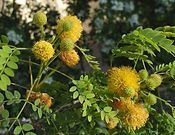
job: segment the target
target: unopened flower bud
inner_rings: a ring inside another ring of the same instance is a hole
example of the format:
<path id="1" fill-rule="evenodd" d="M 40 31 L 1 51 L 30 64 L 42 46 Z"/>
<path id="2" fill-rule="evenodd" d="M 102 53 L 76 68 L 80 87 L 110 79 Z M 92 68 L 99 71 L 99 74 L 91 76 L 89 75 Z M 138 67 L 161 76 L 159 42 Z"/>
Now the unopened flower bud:
<path id="1" fill-rule="evenodd" d="M 73 50 L 74 46 L 74 45 L 73 41 L 69 38 L 66 38 L 62 40 L 60 44 L 60 50 L 63 51 L 69 51 Z"/>
<path id="2" fill-rule="evenodd" d="M 135 95 L 135 91 L 132 87 L 128 87 L 124 89 L 124 94 L 125 92 L 126 97 L 133 97 Z"/>
<path id="3" fill-rule="evenodd" d="M 146 80 L 148 78 L 148 74 L 147 70 L 143 69 L 139 71 L 139 75 L 142 80 Z"/>
<path id="4" fill-rule="evenodd" d="M 71 21 L 68 21 L 68 20 L 64 22 L 63 25 L 63 30 L 66 31 L 70 31 L 72 27 L 72 25 Z"/>
<path id="5" fill-rule="evenodd" d="M 153 90 L 159 86 L 161 85 L 162 81 L 162 77 L 158 74 L 153 74 L 147 79 L 146 83 L 147 87 Z"/>
<path id="6" fill-rule="evenodd" d="M 33 21 L 35 25 L 36 24 L 39 28 L 40 27 L 46 24 L 47 22 L 47 18 L 46 14 L 41 11 L 39 11 L 35 13 L 33 17 Z"/>
<path id="7" fill-rule="evenodd" d="M 145 97 L 145 102 L 149 104 L 149 105 L 153 105 L 157 103 L 157 99 L 156 96 L 150 93 Z"/>

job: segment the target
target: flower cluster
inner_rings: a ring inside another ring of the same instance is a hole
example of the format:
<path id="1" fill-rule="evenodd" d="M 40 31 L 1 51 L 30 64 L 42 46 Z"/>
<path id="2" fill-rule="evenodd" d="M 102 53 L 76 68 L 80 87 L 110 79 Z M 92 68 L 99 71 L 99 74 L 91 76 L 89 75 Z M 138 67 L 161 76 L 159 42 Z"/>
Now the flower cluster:
<path id="1" fill-rule="evenodd" d="M 111 92 L 117 94 L 115 95 L 119 97 L 119 100 L 115 100 L 113 103 L 114 107 L 114 109 L 118 110 L 120 114 L 119 116 L 121 120 L 123 125 L 128 129 L 131 130 L 135 130 L 140 128 L 145 125 L 146 122 L 149 116 L 149 113 L 142 103 L 134 101 L 133 98 L 136 97 L 138 98 L 141 86 L 140 85 L 141 78 L 137 72 L 133 69 L 131 67 L 127 67 L 123 66 L 118 68 L 116 67 L 114 67 L 108 70 L 107 75 L 108 73 L 108 88 Z"/>
<path id="2" fill-rule="evenodd" d="M 78 64 L 79 60 L 79 56 L 75 50 L 74 51 L 75 43 L 76 42 L 77 42 L 81 36 L 82 30 L 83 30 L 81 22 L 76 16 L 67 16 L 57 21 L 57 32 L 61 40 L 60 47 L 60 51 L 61 51 L 59 56 L 60 58 L 67 66 L 72 67 Z"/>
<path id="3" fill-rule="evenodd" d="M 67 16 L 63 18 L 58 20 L 56 28 L 58 37 L 60 42 L 59 46 L 60 52 L 59 57 L 67 66 L 72 67 L 73 67 L 78 64 L 78 63 L 80 59 L 78 54 L 75 50 L 75 44 L 79 39 L 83 30 L 81 22 L 76 16 Z M 54 55 L 56 48 L 57 50 L 56 46 L 54 49 L 54 43 L 53 45 L 46 41 L 43 40 L 36 42 L 32 49 L 32 51 L 36 58 L 41 60 L 45 62 L 51 59 Z M 47 22 L 47 18 L 45 14 L 43 12 L 39 11 L 34 15 L 34 16 L 33 20 L 36 25 L 40 27 L 41 26 L 45 25 Z"/>
<path id="4" fill-rule="evenodd" d="M 50 108 L 52 104 L 52 97 L 50 97 L 47 93 L 35 92 L 31 92 L 29 96 L 29 91 L 26 92 L 26 97 L 30 96 L 29 97 L 29 101 L 34 101 L 38 99 L 40 99 L 40 105 L 44 104 Z"/>

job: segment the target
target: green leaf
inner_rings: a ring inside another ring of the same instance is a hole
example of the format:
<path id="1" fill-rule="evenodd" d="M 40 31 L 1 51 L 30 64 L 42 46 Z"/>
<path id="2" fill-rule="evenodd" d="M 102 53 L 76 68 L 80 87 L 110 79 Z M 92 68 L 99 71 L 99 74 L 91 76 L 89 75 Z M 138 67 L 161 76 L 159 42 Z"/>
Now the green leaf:
<path id="1" fill-rule="evenodd" d="M 4 73 L 11 77 L 14 77 L 14 73 L 12 69 L 8 68 L 5 68 L 4 72 L 6 72 Z"/>
<path id="2" fill-rule="evenodd" d="M 18 65 L 14 62 L 13 61 L 9 61 L 7 64 L 8 67 L 14 69 L 18 69 Z"/>
<path id="3" fill-rule="evenodd" d="M 104 108 L 105 113 L 106 112 L 110 112 L 112 109 L 113 108 L 108 106 Z"/>
<path id="4" fill-rule="evenodd" d="M 9 117 L 9 111 L 5 109 L 1 112 L 2 118 L 4 118 L 5 119 Z"/>
<path id="5" fill-rule="evenodd" d="M 24 131 L 29 131 L 34 129 L 32 125 L 28 123 L 27 123 L 23 125 L 22 128 Z"/>
<path id="6" fill-rule="evenodd" d="M 40 107 L 38 110 L 38 115 L 40 119 L 42 116 L 42 111 Z"/>
<path id="7" fill-rule="evenodd" d="M 174 119 L 175 117 L 175 109 L 173 109 L 172 112 Z"/>
<path id="8" fill-rule="evenodd" d="M 85 110 L 83 110 L 82 117 L 88 116 L 87 115 L 87 111 Z"/>
<path id="9" fill-rule="evenodd" d="M 78 96 L 79 95 L 78 91 L 75 91 L 73 94 L 73 99 L 76 99 Z"/>
<path id="10" fill-rule="evenodd" d="M 83 95 L 82 97 L 80 94 L 79 99 L 80 103 L 82 104 L 85 99 Z"/>
<path id="11" fill-rule="evenodd" d="M 89 90 L 92 91 L 93 89 L 93 85 L 91 83 L 89 86 Z"/>
<path id="12" fill-rule="evenodd" d="M 9 56 L 9 54 L 3 50 L 1 48 L 0 50 L 0 56 L 4 58 L 10 57 Z"/>
<path id="13" fill-rule="evenodd" d="M 106 123 L 109 123 L 109 116 L 107 115 L 105 115 L 105 119 Z"/>
<path id="14" fill-rule="evenodd" d="M 69 91 L 72 92 L 73 92 L 78 88 L 76 86 L 72 86 Z"/>
<path id="15" fill-rule="evenodd" d="M 12 93 L 8 91 L 6 91 L 5 94 L 6 98 L 10 100 L 12 100 L 14 97 Z"/>
<path id="16" fill-rule="evenodd" d="M 12 52 L 11 48 L 7 45 L 3 46 L 2 47 L 3 51 L 5 51 L 7 53 L 12 53 Z"/>
<path id="17" fill-rule="evenodd" d="M 10 59 L 10 61 L 17 62 L 19 62 L 19 58 L 16 56 L 11 56 Z"/>
<path id="18" fill-rule="evenodd" d="M 0 57 L 0 65 L 2 65 L 6 62 L 6 58 Z"/>
<path id="19" fill-rule="evenodd" d="M 22 130 L 22 127 L 20 126 L 16 126 L 13 133 L 16 135 L 20 134 Z"/>
<path id="20" fill-rule="evenodd" d="M 16 49 L 14 51 L 14 55 L 20 55 L 20 51 Z"/>
<path id="21" fill-rule="evenodd" d="M 27 132 L 26 135 L 38 135 L 32 132 Z"/>
<path id="22" fill-rule="evenodd" d="M 105 112 L 103 111 L 101 111 L 101 120 L 104 120 L 105 116 Z"/>
<path id="23" fill-rule="evenodd" d="M 114 117 L 118 114 L 117 113 L 116 111 L 113 111 L 109 112 L 109 114 L 110 117 Z"/>
<path id="24" fill-rule="evenodd" d="M 95 97 L 95 94 L 91 93 L 87 94 L 86 97 L 90 99 L 91 98 Z"/>
<path id="25" fill-rule="evenodd" d="M 3 94 L 0 93 L 0 105 L 4 100 L 4 98 Z"/>
<path id="26" fill-rule="evenodd" d="M 14 93 L 14 97 L 18 99 L 21 97 L 21 94 L 17 91 L 15 89 Z"/>
<path id="27" fill-rule="evenodd" d="M 91 102 L 89 100 L 85 100 L 85 103 L 89 106 L 91 106 Z"/>
<path id="28" fill-rule="evenodd" d="M 32 105 L 32 107 L 33 111 L 37 111 L 37 107 L 34 105 Z"/>
<path id="29" fill-rule="evenodd" d="M 92 115 L 88 115 L 88 121 L 91 122 L 92 120 Z"/>
<path id="30" fill-rule="evenodd" d="M 11 84 L 11 80 L 10 79 L 7 75 L 3 74 L 1 76 L 1 80 L 2 80 L 4 84 L 9 85 Z"/>
<path id="31" fill-rule="evenodd" d="M 36 99 L 34 103 L 37 107 L 40 103 L 40 99 L 37 99 L 37 101 Z"/>
<path id="32" fill-rule="evenodd" d="M 1 38 L 2 42 L 8 44 L 9 42 L 9 40 L 7 36 L 3 35 L 1 35 Z"/>
<path id="33" fill-rule="evenodd" d="M 0 89 L 4 90 L 5 92 L 7 90 L 7 86 L 1 79 L 0 82 Z"/>
<path id="34" fill-rule="evenodd" d="M 10 105 L 14 103 L 14 100 L 8 100 L 7 105 Z"/>

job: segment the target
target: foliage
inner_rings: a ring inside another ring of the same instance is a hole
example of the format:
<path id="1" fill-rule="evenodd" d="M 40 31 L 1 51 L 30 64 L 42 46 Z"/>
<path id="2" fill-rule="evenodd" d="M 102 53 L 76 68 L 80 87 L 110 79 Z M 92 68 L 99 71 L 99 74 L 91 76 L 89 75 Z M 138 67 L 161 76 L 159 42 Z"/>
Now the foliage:
<path id="1" fill-rule="evenodd" d="M 157 54 L 163 52 L 168 55 L 171 54 L 174 58 L 175 49 L 173 44 L 174 40 L 174 26 L 171 27 L 167 26 L 154 29 L 150 28 L 137 28 L 131 33 L 123 35 L 117 46 L 112 50 L 113 59 L 116 57 L 125 57 L 135 64 L 132 71 L 138 76 L 141 74 L 135 70 L 143 70 L 147 73 L 144 79 L 140 77 L 138 82 L 139 90 L 137 90 L 135 95 L 126 97 L 116 94 L 116 92 L 111 92 L 109 85 L 109 71 L 105 72 L 100 69 L 99 62 L 95 60 L 95 57 L 89 54 L 89 49 L 81 48 L 79 43 L 74 42 L 72 47 L 65 51 L 79 50 L 77 55 L 80 59 L 84 58 L 92 69 L 91 73 L 78 73 L 82 76 L 74 75 L 74 76 L 68 74 L 78 67 L 74 66 L 79 62 L 79 59 L 70 67 L 65 68 L 67 64 L 59 58 L 61 52 L 60 45 L 63 36 L 67 36 L 66 32 L 70 31 L 68 38 L 72 39 L 75 33 L 71 33 L 72 26 L 64 30 L 64 26 L 72 23 L 70 19 L 62 24 L 57 24 L 61 28 L 62 32 L 58 33 L 50 29 L 53 33 L 48 32 L 46 27 L 50 27 L 50 25 L 39 24 L 39 28 L 36 36 L 33 41 L 29 40 L 33 45 L 38 41 L 43 40 L 49 43 L 54 51 L 54 55 L 45 60 L 40 57 L 34 58 L 32 46 L 21 47 L 10 45 L 9 40 L 6 36 L 1 36 L 0 45 L 1 47 L 0 54 L 0 128 L 3 134 L 24 134 L 28 135 L 43 134 L 96 134 L 114 135 L 119 134 L 129 135 L 156 134 L 164 135 L 169 134 L 174 134 L 175 126 L 175 107 L 167 100 L 161 98 L 159 88 L 163 86 L 167 89 L 169 85 L 167 82 L 171 83 L 174 79 L 175 74 L 174 69 L 174 62 L 157 64 L 156 60 L 158 56 Z M 100 1 L 100 5 L 106 7 L 112 7 L 113 12 L 120 9 L 122 10 L 126 8 L 122 3 L 126 5 L 129 2 L 115 1 Z M 24 65 L 28 67 L 26 83 L 22 83 L 15 78 L 20 70 Z M 113 77 L 114 85 L 123 85 L 123 90 L 127 93 L 131 93 L 133 88 L 129 88 L 130 84 L 125 84 L 122 79 Z M 49 55 L 50 51 L 46 52 L 44 49 L 45 44 L 41 44 L 42 47 L 38 46 L 37 52 L 38 56 Z M 70 64 L 73 60 L 71 55 L 63 55 Z M 97 36 L 101 32 L 106 32 L 102 27 L 98 27 Z M 106 17 L 111 21 L 114 16 L 108 12 Z M 81 28 L 81 20 L 75 26 Z M 132 82 L 132 77 L 122 75 L 127 78 Z M 141 61 L 144 69 L 142 69 L 138 63 Z M 76 31 L 76 35 L 81 35 L 81 31 Z M 115 20 L 108 23 L 115 25 Z M 149 119 L 142 114 L 149 114 Z M 121 15 L 119 21 L 123 20 Z M 98 21 L 98 25 L 103 24 Z M 164 109 L 165 105 L 169 109 Z M 117 70 L 121 70 L 120 66 Z M 116 33 L 115 38 L 118 38 Z M 104 34 L 108 35 L 110 32 Z M 104 8 L 104 12 L 107 10 Z M 145 63 L 149 65 L 148 67 Z"/>
<path id="2" fill-rule="evenodd" d="M 120 41 L 118 45 L 120 47 L 117 47 L 112 50 L 113 54 L 115 57 L 119 57 L 123 56 L 135 61 L 136 64 L 139 61 L 145 62 L 149 64 L 150 66 L 154 63 L 150 59 L 149 57 L 153 57 L 152 58 L 156 57 L 156 52 L 160 52 L 160 49 L 164 49 L 166 52 L 171 54 L 174 55 L 175 51 L 175 47 L 172 45 L 174 41 L 169 39 L 159 31 L 153 30 L 150 28 L 143 29 L 139 27 L 139 28 L 128 34 L 123 36 L 121 41 Z"/>

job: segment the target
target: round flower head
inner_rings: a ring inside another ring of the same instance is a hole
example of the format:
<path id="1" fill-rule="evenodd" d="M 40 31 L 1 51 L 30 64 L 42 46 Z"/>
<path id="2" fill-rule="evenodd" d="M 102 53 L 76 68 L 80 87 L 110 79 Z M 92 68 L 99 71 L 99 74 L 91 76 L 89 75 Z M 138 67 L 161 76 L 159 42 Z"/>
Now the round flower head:
<path id="1" fill-rule="evenodd" d="M 120 101 L 116 101 L 119 103 L 114 103 L 115 106 L 119 111 L 121 115 L 121 119 L 123 123 L 123 124 L 126 128 L 130 130 L 130 129 L 135 130 L 140 128 L 144 126 L 147 121 L 147 120 L 149 116 L 149 114 L 147 110 L 143 105 L 138 103 L 139 104 L 136 104 L 132 101 L 126 100 L 122 100 Z"/>
<path id="2" fill-rule="evenodd" d="M 45 25 L 47 22 L 47 16 L 45 15 L 46 14 L 41 11 L 39 11 L 35 13 L 33 17 L 33 21 L 36 25 L 40 27 L 41 26 Z"/>
<path id="3" fill-rule="evenodd" d="M 74 45 L 73 41 L 69 38 L 66 38 L 62 40 L 60 44 L 60 50 L 63 51 L 69 51 L 73 50 L 74 46 Z"/>
<path id="4" fill-rule="evenodd" d="M 59 56 L 60 58 L 67 66 L 72 67 L 78 64 L 79 60 L 80 60 L 79 56 L 75 50 L 71 50 L 73 51 L 61 51 Z"/>
<path id="5" fill-rule="evenodd" d="M 119 96 L 122 97 L 126 97 L 136 95 L 137 97 L 137 93 L 140 87 L 140 82 L 139 84 L 140 79 L 138 73 L 134 70 L 129 67 L 127 67 L 123 66 L 123 67 L 118 68 L 116 67 L 111 68 L 113 69 L 108 70 L 108 87 L 110 91 L 115 93 Z M 128 95 L 128 93 L 130 94 L 132 95 Z"/>
<path id="6" fill-rule="evenodd" d="M 46 61 L 53 57 L 54 53 L 54 49 L 52 45 L 53 44 L 48 43 L 50 42 L 42 41 L 37 42 L 34 46 L 33 45 L 32 51 L 36 58 L 42 60 L 42 61 Z"/>
<path id="7" fill-rule="evenodd" d="M 60 36 L 61 39 L 67 38 L 70 38 L 74 43 L 79 40 L 79 39 L 81 35 L 81 33 L 83 30 L 81 22 L 76 16 L 68 16 L 64 17 L 64 18 L 57 21 L 57 27 L 56 29 L 58 34 L 62 34 Z"/>

